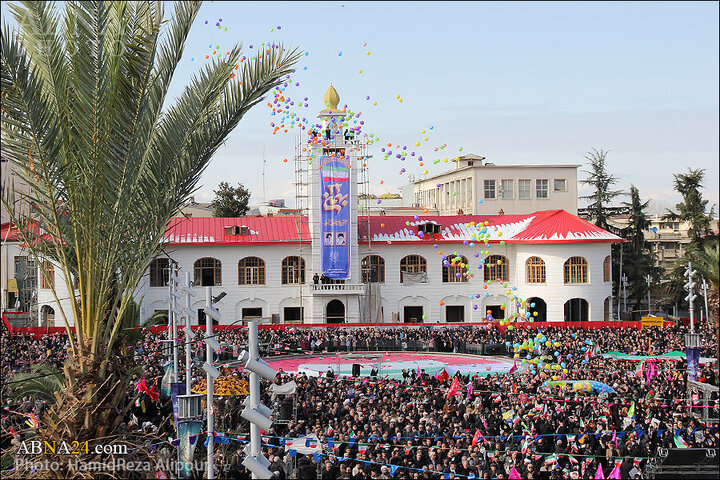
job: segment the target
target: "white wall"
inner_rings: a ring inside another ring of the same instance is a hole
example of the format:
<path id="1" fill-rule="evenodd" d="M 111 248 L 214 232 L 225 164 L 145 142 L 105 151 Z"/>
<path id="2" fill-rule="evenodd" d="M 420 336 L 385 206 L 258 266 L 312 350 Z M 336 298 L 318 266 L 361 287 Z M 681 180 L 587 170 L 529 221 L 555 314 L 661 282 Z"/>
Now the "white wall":
<path id="1" fill-rule="evenodd" d="M 404 306 L 421 305 L 427 318 L 426 323 L 446 322 L 445 305 L 464 305 L 465 322 L 479 322 L 485 320 L 487 306 L 508 303 L 507 314 L 517 311 L 509 302 L 508 289 L 522 298 L 541 297 L 547 304 L 548 321 L 564 321 L 564 302 L 575 297 L 585 298 L 589 304 L 589 321 L 603 321 L 603 305 L 606 298 L 611 295 L 611 284 L 603 281 L 602 262 L 610 253 L 610 245 L 606 243 L 542 245 L 492 245 L 490 254 L 505 255 L 509 260 L 510 282 L 507 289 L 498 284 L 492 283 L 487 290 L 483 288 L 484 271 L 476 269 L 480 259 L 473 256 L 481 248 L 458 245 L 441 245 L 437 250 L 430 245 L 394 244 L 375 242 L 371 245 L 359 245 L 359 254 L 355 261 L 357 271 L 363 257 L 371 253 L 382 256 L 385 261 L 385 283 L 380 286 L 385 322 L 391 322 L 393 312 L 400 313 L 400 322 L 404 320 Z M 223 315 L 222 324 L 230 324 L 241 319 L 242 307 L 260 307 L 265 318 L 277 313 L 283 322 L 283 308 L 289 306 L 304 306 L 306 323 L 323 323 L 326 304 L 334 298 L 345 302 L 347 321 L 358 321 L 358 295 L 313 295 L 310 286 L 314 272 L 308 255 L 302 255 L 306 262 L 306 285 L 281 285 L 282 260 L 287 256 L 298 254 L 298 245 L 261 245 L 256 246 L 183 246 L 168 249 L 169 256 L 178 263 L 183 272 L 194 272 L 194 261 L 207 256 L 217 258 L 222 262 L 222 285 L 213 287 L 213 296 L 223 292 L 228 294 L 215 306 Z M 439 251 L 452 255 L 455 251 L 468 257 L 474 277 L 466 283 L 442 283 L 442 257 Z M 144 275 L 137 293 L 137 298 L 142 297 L 141 318 L 146 319 L 156 310 L 167 310 L 168 287 L 149 287 L 149 276 Z M 258 286 L 238 285 L 238 261 L 247 256 L 258 256 L 266 262 L 266 285 Z M 420 254 L 427 260 L 428 284 L 400 284 L 400 259 L 409 254 Z M 589 284 L 564 285 L 563 280 L 563 264 L 570 256 L 584 256 L 589 264 Z M 525 284 L 525 261 L 532 255 L 540 256 L 545 262 L 547 283 L 543 285 Z M 65 299 L 63 305 L 69 307 L 67 295 L 60 272 L 56 269 L 56 283 L 60 297 Z M 39 290 L 39 305 L 55 305 L 49 290 Z M 193 308 L 203 308 L 205 303 L 204 288 L 199 286 L 200 296 L 193 303 Z M 56 326 L 62 324 L 56 307 Z M 480 298 L 469 299 L 476 294 L 480 294 Z"/>

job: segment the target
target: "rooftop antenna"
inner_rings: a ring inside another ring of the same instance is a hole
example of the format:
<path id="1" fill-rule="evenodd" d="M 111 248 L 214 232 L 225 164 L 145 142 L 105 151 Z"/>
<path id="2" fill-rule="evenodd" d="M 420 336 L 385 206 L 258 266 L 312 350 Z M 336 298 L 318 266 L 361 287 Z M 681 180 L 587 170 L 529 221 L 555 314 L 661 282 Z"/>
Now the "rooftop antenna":
<path id="1" fill-rule="evenodd" d="M 265 153 L 265 146 L 263 149 L 263 156 L 262 177 L 262 181 L 263 199 L 263 203 L 265 203 L 266 199 L 265 194 L 266 196 L 265 183 L 265 168 L 266 164 Z"/>

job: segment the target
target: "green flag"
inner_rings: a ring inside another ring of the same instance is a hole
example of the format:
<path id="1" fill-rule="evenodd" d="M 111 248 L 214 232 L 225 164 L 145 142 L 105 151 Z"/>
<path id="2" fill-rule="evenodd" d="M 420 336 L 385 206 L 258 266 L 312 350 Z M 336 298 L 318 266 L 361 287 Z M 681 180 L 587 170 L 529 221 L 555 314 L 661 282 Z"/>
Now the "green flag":
<path id="1" fill-rule="evenodd" d="M 631 405 L 630 410 L 629 408 L 627 416 L 630 420 L 631 419 L 634 417 L 635 413 L 635 406 L 634 401 Z"/>

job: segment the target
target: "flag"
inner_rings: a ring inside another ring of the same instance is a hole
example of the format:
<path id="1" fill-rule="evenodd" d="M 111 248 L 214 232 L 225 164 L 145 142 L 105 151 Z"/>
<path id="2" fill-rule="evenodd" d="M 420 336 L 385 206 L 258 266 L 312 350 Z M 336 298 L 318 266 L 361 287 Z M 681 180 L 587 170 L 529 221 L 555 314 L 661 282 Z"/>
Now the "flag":
<path id="1" fill-rule="evenodd" d="M 449 375 L 445 369 L 443 368 L 442 372 L 439 374 L 438 379 L 439 381 L 444 382 L 448 380 L 450 378 Z"/>
<path id="2" fill-rule="evenodd" d="M 508 478 L 511 479 L 517 480 L 521 479 L 521 477 L 515 467 L 516 466 L 512 466 L 512 468 Z"/>
<path id="3" fill-rule="evenodd" d="M 552 465 L 553 464 L 557 462 L 557 455 L 553 454 L 546 457 L 544 462 L 546 466 Z"/>
<path id="4" fill-rule="evenodd" d="M 521 448 L 521 453 L 523 456 L 526 455 L 526 454 L 528 450 L 528 443 L 527 439 L 524 439 Z"/>
<path id="5" fill-rule="evenodd" d="M 605 478 L 602 468 L 602 465 L 598 465 L 598 469 L 597 470 L 594 478 L 597 480 L 597 479 L 601 479 L 604 480 Z"/>
<path id="6" fill-rule="evenodd" d="M 365 453 L 367 450 L 367 444 L 365 443 L 360 443 L 358 446 L 358 453 Z"/>
<path id="7" fill-rule="evenodd" d="M 329 425 L 327 431 L 326 436 L 330 436 L 333 435 L 334 431 L 333 427 Z"/>
<path id="8" fill-rule="evenodd" d="M 472 394 L 472 382 L 469 382 L 467 386 L 467 393 L 466 398 L 469 399 L 471 398 Z"/>
<path id="9" fill-rule="evenodd" d="M 617 447 L 617 432 L 614 430 L 613 432 L 612 441 L 616 449 Z"/>
<path id="10" fill-rule="evenodd" d="M 621 479 L 620 467 L 616 464 L 615 466 L 607 478 L 610 479 Z"/>
<path id="11" fill-rule="evenodd" d="M 482 435 L 479 430 L 480 429 L 476 429 L 476 431 L 473 437 L 472 442 L 472 446 L 475 447 L 478 443 L 481 440 L 485 441 Z"/>
<path id="12" fill-rule="evenodd" d="M 447 399 L 448 398 L 450 398 L 456 394 L 460 388 L 460 384 L 457 378 L 455 378 L 452 383 L 448 391 Z"/>
<path id="13" fill-rule="evenodd" d="M 517 364 L 517 360 L 515 358 L 513 366 L 510 369 L 508 373 L 511 374 L 518 370 Z"/>
<path id="14" fill-rule="evenodd" d="M 675 434 L 674 438 L 674 442 L 677 448 L 689 448 L 688 444 L 687 444 L 683 438 Z"/>
<path id="15" fill-rule="evenodd" d="M 295 333 L 297 331 L 296 327 L 289 327 L 287 330 L 288 333 Z"/>
<path id="16" fill-rule="evenodd" d="M 631 419 L 635 416 L 635 404 L 633 401 L 630 408 L 628 411 L 627 417 Z"/>
<path id="17" fill-rule="evenodd" d="M 568 455 L 568 460 L 569 460 L 571 464 L 576 465 L 580 462 L 575 458 L 576 457 L 570 455 L 569 457 Z"/>

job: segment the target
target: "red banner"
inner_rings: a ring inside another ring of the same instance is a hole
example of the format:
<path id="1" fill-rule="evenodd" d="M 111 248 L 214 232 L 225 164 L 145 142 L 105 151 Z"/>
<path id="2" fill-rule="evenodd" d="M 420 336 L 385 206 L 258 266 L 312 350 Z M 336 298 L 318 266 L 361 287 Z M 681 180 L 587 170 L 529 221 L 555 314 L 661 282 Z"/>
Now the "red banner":
<path id="1" fill-rule="evenodd" d="M 482 322 L 480 323 L 441 323 L 429 324 L 417 323 L 413 324 L 397 323 L 353 323 L 331 324 L 262 324 L 257 327 L 261 330 L 284 330 L 291 327 L 300 328 L 347 328 L 370 327 L 390 328 L 411 327 L 454 327 L 473 326 L 496 327 L 503 333 L 508 326 L 501 326 L 496 322 Z M 535 322 L 531 323 L 523 322 L 509 324 L 517 328 L 530 329 L 551 327 L 556 328 L 583 329 L 618 328 L 631 328 L 638 329 L 642 328 L 640 321 L 601 321 L 589 322 Z M 63 327 L 12 327 L 3 314 L 3 320 L 11 333 L 22 335 L 32 335 L 39 339 L 44 335 L 64 334 L 67 330 Z M 213 331 L 232 330 L 246 327 L 245 325 L 214 325 Z M 168 326 L 147 327 L 155 334 L 167 330 Z M 192 325 L 191 330 L 206 330 L 204 325 Z M 665 328 L 673 322 L 665 322 Z M 179 324 L 178 329 L 183 327 Z"/>

